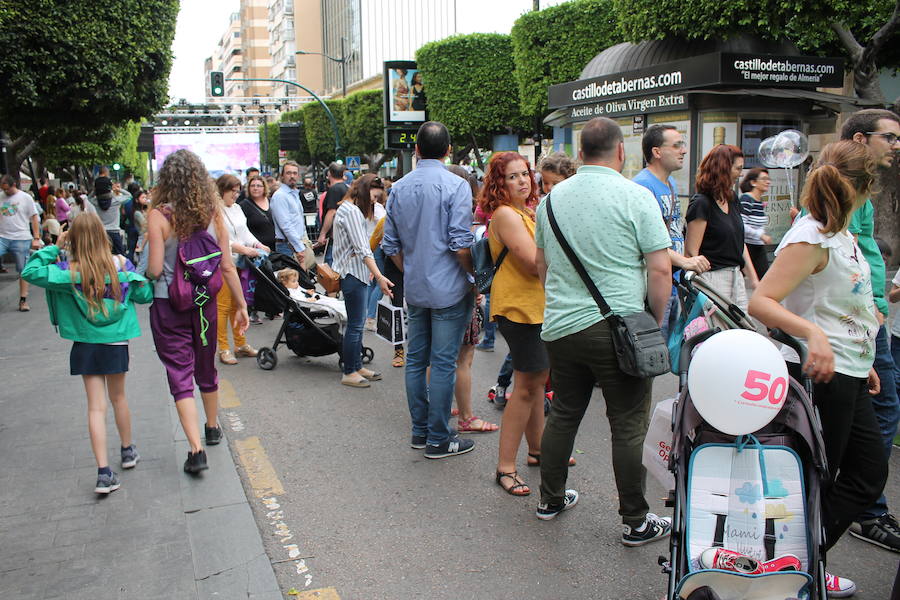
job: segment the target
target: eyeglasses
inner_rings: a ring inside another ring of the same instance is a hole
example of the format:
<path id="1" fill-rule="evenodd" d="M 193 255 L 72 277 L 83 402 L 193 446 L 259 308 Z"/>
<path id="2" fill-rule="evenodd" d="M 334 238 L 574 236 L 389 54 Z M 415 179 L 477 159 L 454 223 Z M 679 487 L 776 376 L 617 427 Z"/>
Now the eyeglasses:
<path id="1" fill-rule="evenodd" d="M 866 135 L 874 135 L 879 136 L 884 138 L 888 145 L 892 146 L 897 143 L 899 138 L 896 134 L 889 132 L 885 133 L 879 132 L 867 132 Z"/>
<path id="2" fill-rule="evenodd" d="M 687 145 L 685 141 L 680 141 L 673 144 L 663 144 L 659 147 L 666 147 L 668 146 L 673 148 L 678 149 L 686 148 Z"/>

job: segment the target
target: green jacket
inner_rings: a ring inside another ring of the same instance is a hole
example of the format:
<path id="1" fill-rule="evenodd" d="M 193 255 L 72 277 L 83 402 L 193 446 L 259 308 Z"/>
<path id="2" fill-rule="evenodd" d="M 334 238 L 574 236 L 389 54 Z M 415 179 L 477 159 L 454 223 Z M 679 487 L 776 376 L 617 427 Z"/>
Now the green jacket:
<path id="1" fill-rule="evenodd" d="M 21 274 L 23 279 L 35 285 L 45 288 L 51 323 L 57 327 L 61 337 L 74 341 L 99 344 L 115 343 L 141 336 L 141 331 L 134 303 L 150 303 L 153 298 L 153 288 L 146 278 L 130 270 L 119 270 L 118 280 L 123 286 L 123 301 L 117 302 L 111 298 L 104 298 L 107 314 L 98 313 L 91 315 L 86 301 L 81 291 L 74 286 L 67 262 L 57 263 L 59 248 L 52 244 L 40 250 L 31 257 Z M 80 283 L 80 275 L 76 275 L 74 284 Z"/>

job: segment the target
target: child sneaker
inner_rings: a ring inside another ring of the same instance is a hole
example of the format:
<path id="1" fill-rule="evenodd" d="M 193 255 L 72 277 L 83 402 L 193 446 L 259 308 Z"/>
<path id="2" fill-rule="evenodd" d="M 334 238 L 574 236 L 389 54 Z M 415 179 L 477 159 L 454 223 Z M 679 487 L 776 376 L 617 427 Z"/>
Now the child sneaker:
<path id="1" fill-rule="evenodd" d="M 135 467 L 140 458 L 135 446 L 133 444 L 126 448 L 121 448 L 121 465 L 123 469 L 129 469 Z"/>
<path id="2" fill-rule="evenodd" d="M 569 489 L 565 491 L 563 502 L 559 504 L 551 504 L 542 502 L 538 504 L 536 511 L 537 518 L 543 520 L 550 520 L 556 517 L 558 514 L 575 506 L 579 499 L 579 493 L 573 489 Z"/>
<path id="3" fill-rule="evenodd" d="M 94 492 L 100 494 L 108 494 L 120 488 L 120 483 L 117 475 L 114 471 L 107 474 L 98 474 L 98 476 Z"/>
<path id="4" fill-rule="evenodd" d="M 825 574 L 827 594 L 829 598 L 843 598 L 853 596 L 857 590 L 857 586 L 853 581 L 846 578 L 836 576 L 826 571 Z"/>
<path id="5" fill-rule="evenodd" d="M 671 529 L 671 518 L 667 517 L 660 517 L 652 513 L 647 513 L 645 520 L 641 527 L 635 528 L 623 524 L 622 544 L 627 546 L 634 547 L 662 539 L 670 535 Z"/>
<path id="6" fill-rule="evenodd" d="M 700 556 L 699 561 L 702 568 L 707 569 L 717 569 L 731 571 L 747 575 L 761 574 L 763 572 L 762 565 L 755 559 L 749 556 L 730 550 L 720 547 L 713 547 L 704 551 Z"/>
<path id="7" fill-rule="evenodd" d="M 785 571 L 802 571 L 802 564 L 798 557 L 792 554 L 786 554 L 769 561 L 761 563 L 762 572 L 765 573 Z"/>

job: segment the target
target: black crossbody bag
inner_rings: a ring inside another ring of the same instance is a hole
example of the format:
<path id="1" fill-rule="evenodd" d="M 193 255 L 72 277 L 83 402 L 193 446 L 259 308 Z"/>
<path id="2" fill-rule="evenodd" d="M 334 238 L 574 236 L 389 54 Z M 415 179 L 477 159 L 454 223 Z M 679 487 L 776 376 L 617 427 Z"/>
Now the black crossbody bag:
<path id="1" fill-rule="evenodd" d="M 646 310 L 626 315 L 617 315 L 613 313 L 579 259 L 565 239 L 558 225 L 552 210 L 550 195 L 546 200 L 547 213 L 550 225 L 558 242 L 598 306 L 603 317 L 609 324 L 618 364 L 621 370 L 628 375 L 643 378 L 655 377 L 669 371 L 670 367 L 668 349 L 656 319 Z"/>

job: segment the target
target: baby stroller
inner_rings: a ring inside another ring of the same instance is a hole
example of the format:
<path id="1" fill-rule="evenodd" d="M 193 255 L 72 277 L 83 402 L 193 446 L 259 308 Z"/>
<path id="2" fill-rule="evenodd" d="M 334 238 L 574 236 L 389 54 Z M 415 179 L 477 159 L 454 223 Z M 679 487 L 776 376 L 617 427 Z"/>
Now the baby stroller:
<path id="1" fill-rule="evenodd" d="M 823 541 L 820 501 L 821 482 L 827 479 L 827 467 L 817 412 L 811 401 L 811 382 L 805 379 L 802 385 L 792 379 L 785 402 L 770 424 L 748 436 L 732 436 L 719 431 L 703 420 L 692 401 L 688 384 L 688 369 L 694 348 L 722 330 L 722 326 L 756 330 L 740 308 L 688 276 L 677 283 L 679 293 L 685 299 L 710 303 L 720 314 L 717 324 L 683 341 L 678 364 L 680 394 L 673 411 L 673 439 L 668 465 L 675 478 L 675 490 L 669 494 L 673 515 L 669 557 L 659 559 L 669 577 L 667 599 L 718 598 L 722 600 L 826 599 Z M 729 549 L 756 560 L 757 570 L 704 568 L 700 561 L 705 552 L 717 548 Z M 775 329 L 770 337 L 797 350 L 803 362 L 805 351 L 799 342 Z M 788 555 L 797 559 L 777 560 Z"/>
<path id="2" fill-rule="evenodd" d="M 260 347 L 257 357 L 257 365 L 264 370 L 273 370 L 278 363 L 277 348 L 284 343 L 299 357 L 325 356 L 338 353 L 340 366 L 343 362 L 342 344 L 346 323 L 345 313 L 313 298 L 306 300 L 297 300 L 291 297 L 287 289 L 277 279 L 275 272 L 285 268 L 292 268 L 300 273 L 299 286 L 308 289 L 314 288 L 314 280 L 292 257 L 273 252 L 266 261 L 250 265 L 257 279 L 253 306 L 258 310 L 273 313 L 283 312 L 283 322 L 271 347 Z M 363 363 L 370 363 L 375 354 L 371 348 L 363 347 Z"/>

